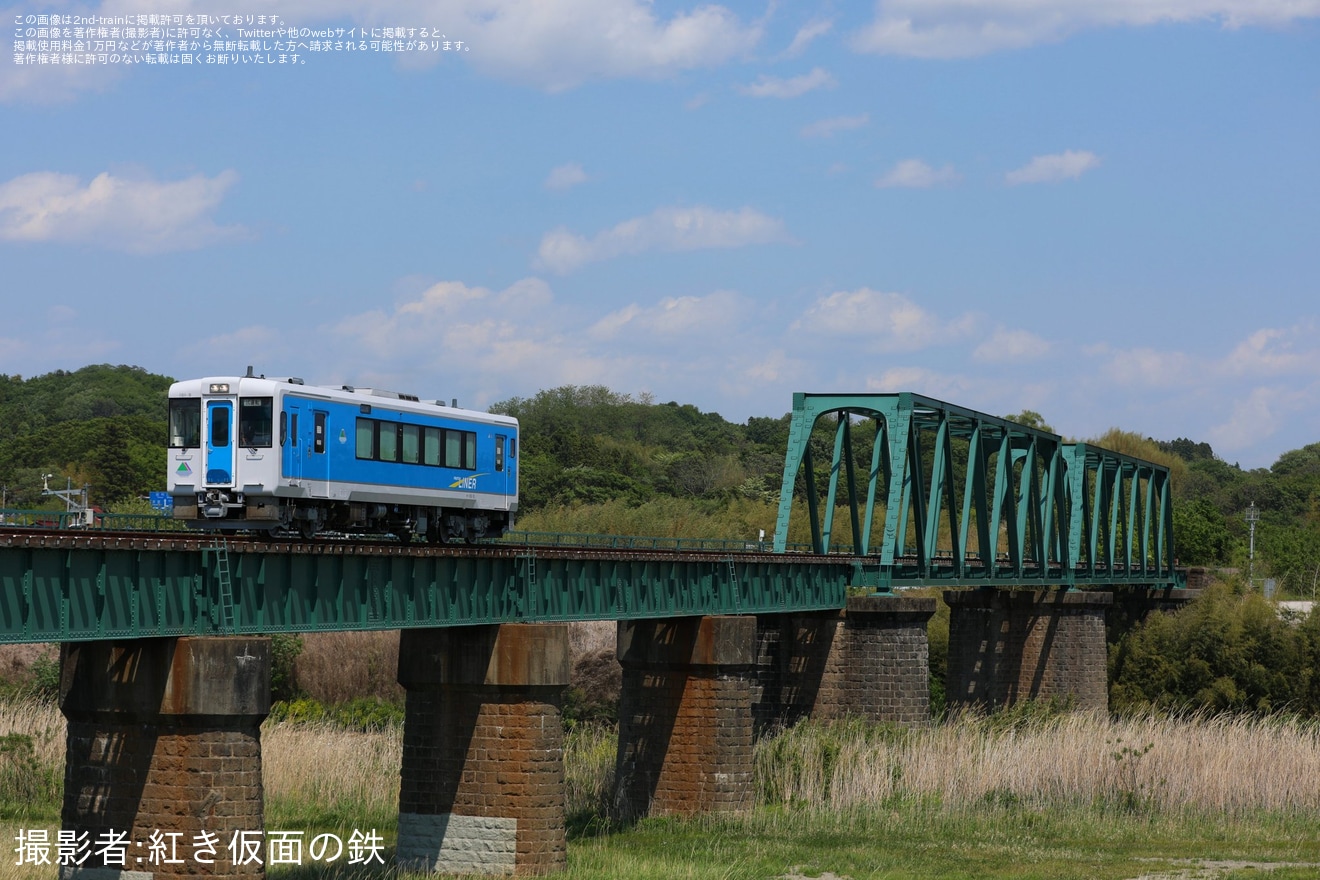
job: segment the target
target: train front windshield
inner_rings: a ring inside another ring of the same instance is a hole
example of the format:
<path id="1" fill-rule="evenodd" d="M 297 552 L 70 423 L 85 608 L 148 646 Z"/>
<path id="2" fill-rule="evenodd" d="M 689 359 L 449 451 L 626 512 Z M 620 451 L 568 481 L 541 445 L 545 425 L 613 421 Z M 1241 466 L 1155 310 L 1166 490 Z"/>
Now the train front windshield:
<path id="1" fill-rule="evenodd" d="M 201 401 L 197 399 L 170 399 L 169 404 L 169 428 L 171 448 L 198 448 L 201 444 Z"/>
<path id="2" fill-rule="evenodd" d="M 245 397 L 240 399 L 239 416 L 239 445 L 246 447 L 272 447 L 273 427 L 273 416 L 272 412 L 273 402 L 271 397 Z"/>

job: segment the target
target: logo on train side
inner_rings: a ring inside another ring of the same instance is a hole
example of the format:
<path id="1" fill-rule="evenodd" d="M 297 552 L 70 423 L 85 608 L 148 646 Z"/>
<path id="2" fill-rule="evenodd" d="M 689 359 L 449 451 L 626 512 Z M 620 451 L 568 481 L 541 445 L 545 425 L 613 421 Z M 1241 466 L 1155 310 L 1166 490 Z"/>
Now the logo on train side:
<path id="1" fill-rule="evenodd" d="M 471 476 L 460 478 L 451 483 L 449 488 L 456 489 L 462 489 L 475 490 L 478 488 L 477 483 L 478 478 L 487 474 L 476 474 Z"/>
<path id="2" fill-rule="evenodd" d="M 192 471 L 187 461 L 183 461 L 176 469 L 176 474 L 183 476 L 191 475 Z"/>

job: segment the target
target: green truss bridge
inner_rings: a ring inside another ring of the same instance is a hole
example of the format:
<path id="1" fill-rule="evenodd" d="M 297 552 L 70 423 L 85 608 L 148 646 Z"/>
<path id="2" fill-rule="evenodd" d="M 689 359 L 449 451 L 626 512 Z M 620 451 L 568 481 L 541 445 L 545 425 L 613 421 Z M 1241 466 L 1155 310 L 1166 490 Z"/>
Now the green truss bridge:
<path id="1" fill-rule="evenodd" d="M 542 536 L 517 533 L 504 542 L 469 546 L 346 541 L 291 542 L 252 537 L 217 538 L 199 533 L 60 529 L 0 525 L 0 642 L 82 641 L 163 636 L 390 629 L 500 623 L 775 613 L 843 608 L 850 588 L 882 593 L 909 586 L 1109 586 L 1180 587 L 1183 581 L 1174 567 L 1169 473 L 1156 465 L 916 394 L 795 394 L 776 533 L 771 546 L 753 542 L 690 542 L 608 536 Z M 788 544 L 790 529 L 805 515 L 810 543 Z"/>

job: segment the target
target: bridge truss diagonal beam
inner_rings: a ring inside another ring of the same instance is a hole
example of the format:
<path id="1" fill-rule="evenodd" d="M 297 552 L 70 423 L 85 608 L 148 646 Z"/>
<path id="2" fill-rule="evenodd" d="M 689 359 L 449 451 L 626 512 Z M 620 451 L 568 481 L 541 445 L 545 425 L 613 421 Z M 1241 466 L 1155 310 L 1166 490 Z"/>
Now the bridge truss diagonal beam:
<path id="1" fill-rule="evenodd" d="M 1062 584 L 1069 586 L 1126 584 L 1179 586 L 1174 566 L 1169 471 L 1163 466 L 1084 443 L 1066 443 L 1058 435 L 907 392 L 856 394 L 795 394 L 774 544 L 776 552 L 786 551 L 794 508 L 806 507 L 813 553 L 843 552 L 877 561 L 882 585 Z M 817 485 L 824 480 L 824 505 Z"/>

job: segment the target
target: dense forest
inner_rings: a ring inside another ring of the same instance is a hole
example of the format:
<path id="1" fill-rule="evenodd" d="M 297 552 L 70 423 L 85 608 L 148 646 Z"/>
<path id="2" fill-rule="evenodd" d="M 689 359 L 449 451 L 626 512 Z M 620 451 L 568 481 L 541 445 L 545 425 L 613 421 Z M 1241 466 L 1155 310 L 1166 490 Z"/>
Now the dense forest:
<path id="1" fill-rule="evenodd" d="M 51 488 L 88 486 L 92 503 L 107 509 L 163 487 L 166 434 L 166 401 L 171 378 L 152 374 L 139 367 L 99 365 L 71 372 L 59 371 L 30 379 L 0 374 L 0 484 L 4 486 L 5 504 L 12 508 L 56 507 L 41 495 L 44 474 L 52 474 Z"/>
<path id="2" fill-rule="evenodd" d="M 566 386 L 500 402 L 491 409 L 520 418 L 523 437 L 521 469 L 522 525 L 527 528 L 676 534 L 712 537 L 744 537 L 774 526 L 790 417 L 754 417 L 739 425 L 690 405 L 622 394 L 600 386 Z M 51 486 L 88 485 L 93 503 L 109 510 L 163 487 L 166 397 L 171 379 L 137 367 L 100 365 L 28 378 L 0 375 L 0 480 L 8 507 L 52 506 L 41 494 L 42 475 L 53 474 Z M 1320 580 L 1320 443 L 1284 453 L 1269 469 L 1244 470 L 1217 457 L 1208 444 L 1188 439 L 1157 440 L 1115 430 L 1091 442 L 1168 465 L 1172 473 L 1176 548 L 1181 564 L 1245 568 L 1248 530 L 1242 514 L 1253 502 L 1261 513 L 1256 533 L 1256 574 L 1275 577 L 1283 591 L 1309 598 Z M 830 461 L 831 426 L 821 424 L 813 440 L 817 463 Z M 1024 412 L 1008 418 L 1049 429 L 1039 413 Z M 856 451 L 859 467 L 866 468 L 870 451 L 863 442 Z"/>

